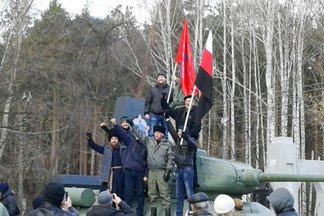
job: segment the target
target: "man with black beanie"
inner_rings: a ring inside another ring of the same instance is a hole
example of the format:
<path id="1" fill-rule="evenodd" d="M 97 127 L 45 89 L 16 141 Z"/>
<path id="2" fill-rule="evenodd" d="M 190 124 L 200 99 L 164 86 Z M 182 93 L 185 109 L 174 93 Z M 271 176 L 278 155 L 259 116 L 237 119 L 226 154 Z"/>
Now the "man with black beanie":
<path id="1" fill-rule="evenodd" d="M 86 137 L 89 147 L 95 151 L 103 155 L 102 160 L 101 169 L 101 173 L 99 179 L 102 183 L 100 191 L 104 191 L 109 188 L 111 193 L 115 193 L 122 198 L 124 198 L 124 167 L 125 159 L 127 155 L 127 150 L 125 144 L 121 143 L 118 134 L 116 134 L 114 130 L 110 130 L 108 134 L 109 144 L 105 144 L 101 145 L 95 143 L 90 132 L 86 133 Z"/>
<path id="2" fill-rule="evenodd" d="M 49 215 L 54 216 L 79 216 L 78 212 L 72 207 L 72 203 L 70 197 L 67 197 L 66 201 L 64 198 L 65 192 L 64 185 L 60 183 L 56 182 L 51 182 L 46 185 L 43 195 L 44 199 L 44 202 L 36 209 L 28 213 L 26 216 L 45 216 Z"/>

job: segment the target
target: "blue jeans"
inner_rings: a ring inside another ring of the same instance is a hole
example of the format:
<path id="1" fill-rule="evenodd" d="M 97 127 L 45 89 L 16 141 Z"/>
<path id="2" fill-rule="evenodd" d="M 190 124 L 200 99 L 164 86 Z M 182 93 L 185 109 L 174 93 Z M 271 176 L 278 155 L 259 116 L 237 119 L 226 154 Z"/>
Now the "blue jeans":
<path id="1" fill-rule="evenodd" d="M 163 116 L 165 115 L 153 114 L 155 113 L 150 113 L 150 119 L 149 123 L 150 129 L 149 127 L 148 135 L 151 137 L 153 137 L 153 130 L 154 126 L 158 125 L 164 127 L 166 129 L 165 132 L 165 138 L 167 138 L 168 130 L 165 117 Z"/>
<path id="2" fill-rule="evenodd" d="M 125 201 L 128 205 L 132 207 L 132 197 L 134 189 L 135 187 L 136 192 L 137 204 L 136 215 L 139 216 L 143 216 L 144 214 L 144 181 L 143 179 L 145 172 L 137 171 L 129 169 L 125 169 L 124 171 L 125 175 L 125 181 L 124 179 L 125 187 Z"/>
<path id="3" fill-rule="evenodd" d="M 187 167 L 185 168 L 177 168 L 176 173 L 176 196 L 177 200 L 176 207 L 176 215 L 178 216 L 182 216 L 183 214 L 184 199 L 186 195 L 188 197 L 193 195 L 194 193 L 194 184 L 193 186 L 194 178 L 194 171 L 192 167 Z"/>

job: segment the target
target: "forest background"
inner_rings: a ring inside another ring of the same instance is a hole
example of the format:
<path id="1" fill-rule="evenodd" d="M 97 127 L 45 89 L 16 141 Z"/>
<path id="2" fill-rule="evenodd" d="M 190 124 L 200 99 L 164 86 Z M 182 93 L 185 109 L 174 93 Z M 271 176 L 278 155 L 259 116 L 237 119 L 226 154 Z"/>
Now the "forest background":
<path id="1" fill-rule="evenodd" d="M 100 131 L 99 124 L 112 118 L 115 101 L 118 96 L 130 95 L 136 98 L 144 98 L 147 88 L 154 83 L 156 75 L 161 72 L 167 73 L 168 82 L 175 66 L 174 61 L 178 48 L 184 19 L 188 20 L 196 70 L 198 67 L 209 29 L 213 32 L 214 74 L 214 106 L 204 119 L 199 146 L 207 150 L 209 155 L 248 163 L 264 171 L 267 147 L 274 136 L 291 136 L 298 147 L 298 157 L 304 159 L 323 160 L 324 126 L 324 3 L 320 0 L 285 0 L 222 0 L 211 6 L 207 0 L 166 0 L 156 1 L 151 14 L 151 21 L 139 26 L 131 7 L 122 12 L 122 5 L 108 12 L 106 18 L 91 17 L 85 6 L 81 14 L 73 17 L 55 0 L 51 2 L 47 10 L 36 20 L 30 13 L 34 0 L 7 0 L 6 7 L 1 8 L 0 28 L 2 35 L 0 43 L 0 120 L 0 178 L 9 182 L 16 193 L 21 210 L 30 208 L 30 200 L 40 191 L 51 174 L 69 174 L 98 175 L 101 157 L 88 149 L 84 133 L 91 130 L 97 143 L 107 142 L 105 134 Z M 301 190 L 300 211 L 304 216 L 316 214 L 316 194 L 312 184 L 304 184 Z"/>

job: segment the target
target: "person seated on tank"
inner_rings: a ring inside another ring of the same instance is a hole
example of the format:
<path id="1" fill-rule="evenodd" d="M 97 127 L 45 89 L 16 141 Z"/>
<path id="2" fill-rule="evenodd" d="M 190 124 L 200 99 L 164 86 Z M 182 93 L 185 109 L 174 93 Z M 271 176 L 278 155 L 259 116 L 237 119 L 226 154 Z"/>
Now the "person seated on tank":
<path id="1" fill-rule="evenodd" d="M 65 189 L 63 184 L 56 182 L 49 182 L 46 186 L 43 195 L 44 199 L 41 205 L 35 209 L 29 212 L 26 216 L 37 216 L 41 215 L 62 216 L 79 216 L 79 213 L 73 208 L 72 203 L 70 197 L 65 197 Z"/>
<path id="2" fill-rule="evenodd" d="M 185 216 L 212 216 L 211 210 L 209 209 L 208 200 L 208 195 L 202 192 L 199 192 L 187 198 L 187 200 L 191 207 L 192 211 L 187 210 Z"/>
<path id="3" fill-rule="evenodd" d="M 220 194 L 215 198 L 214 205 L 214 209 L 216 213 L 216 216 L 234 216 L 235 214 L 235 203 L 233 199 L 229 196 L 225 194 Z"/>
<path id="4" fill-rule="evenodd" d="M 279 188 L 275 190 L 266 198 L 269 200 L 270 204 L 270 209 L 273 209 L 276 215 L 277 216 L 299 216 L 301 215 L 297 213 L 294 208 L 294 198 L 292 194 L 285 188 Z"/>
<path id="5" fill-rule="evenodd" d="M 100 192 L 97 199 L 98 203 L 98 205 L 94 205 L 86 212 L 86 216 L 125 216 L 125 215 L 129 216 L 133 216 L 137 215 L 132 211 L 131 212 L 131 207 L 119 197 L 115 194 L 114 193 L 112 194 L 108 191 L 103 191 L 101 192 Z M 117 208 L 118 206 L 118 211 L 113 205 L 114 203 Z"/>

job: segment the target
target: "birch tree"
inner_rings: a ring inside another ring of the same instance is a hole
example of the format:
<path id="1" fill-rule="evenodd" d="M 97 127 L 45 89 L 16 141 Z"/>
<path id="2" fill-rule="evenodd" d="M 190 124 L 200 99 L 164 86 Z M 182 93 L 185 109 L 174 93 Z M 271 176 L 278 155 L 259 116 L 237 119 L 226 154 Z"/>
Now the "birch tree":
<path id="1" fill-rule="evenodd" d="M 28 13 L 31 6 L 34 0 L 18 0 L 16 1 L 11 1 L 10 6 L 11 10 L 10 11 L 11 16 L 9 31 L 9 37 L 7 38 L 5 51 L 1 61 L 0 68 L 0 74 L 4 73 L 4 67 L 8 67 L 7 80 L 8 78 L 8 97 L 5 102 L 4 106 L 4 110 L 2 120 L 2 126 L 0 134 L 0 161 L 5 147 L 5 141 L 7 137 L 8 133 L 7 128 L 9 125 L 9 116 L 11 109 L 12 104 L 12 100 L 14 96 L 14 85 L 16 84 L 17 74 L 17 69 L 20 56 L 21 43 L 23 31 L 26 27 L 28 23 Z M 8 62 L 10 57 L 9 53 L 13 53 L 14 57 L 14 62 L 12 66 L 13 67 L 9 67 Z"/>
<path id="2" fill-rule="evenodd" d="M 231 152 L 230 157 L 233 161 L 235 158 L 236 149 L 235 142 L 235 99 L 236 79 L 236 72 L 235 53 L 234 34 L 234 3 L 232 2 L 230 19 L 231 31 L 231 66 L 232 72 L 231 70 L 232 75 L 231 92 L 230 97 L 231 105 L 230 103 L 231 123 L 231 139 L 230 137 L 231 143 Z"/>
<path id="3" fill-rule="evenodd" d="M 222 158 L 228 158 L 228 122 L 229 116 L 228 118 L 227 97 L 227 16 L 226 9 L 227 1 L 223 0 L 223 51 L 223 64 L 222 83 L 222 87 L 223 93 L 222 91 L 223 97 L 223 116 L 221 122 L 223 126 L 223 141 Z"/>

